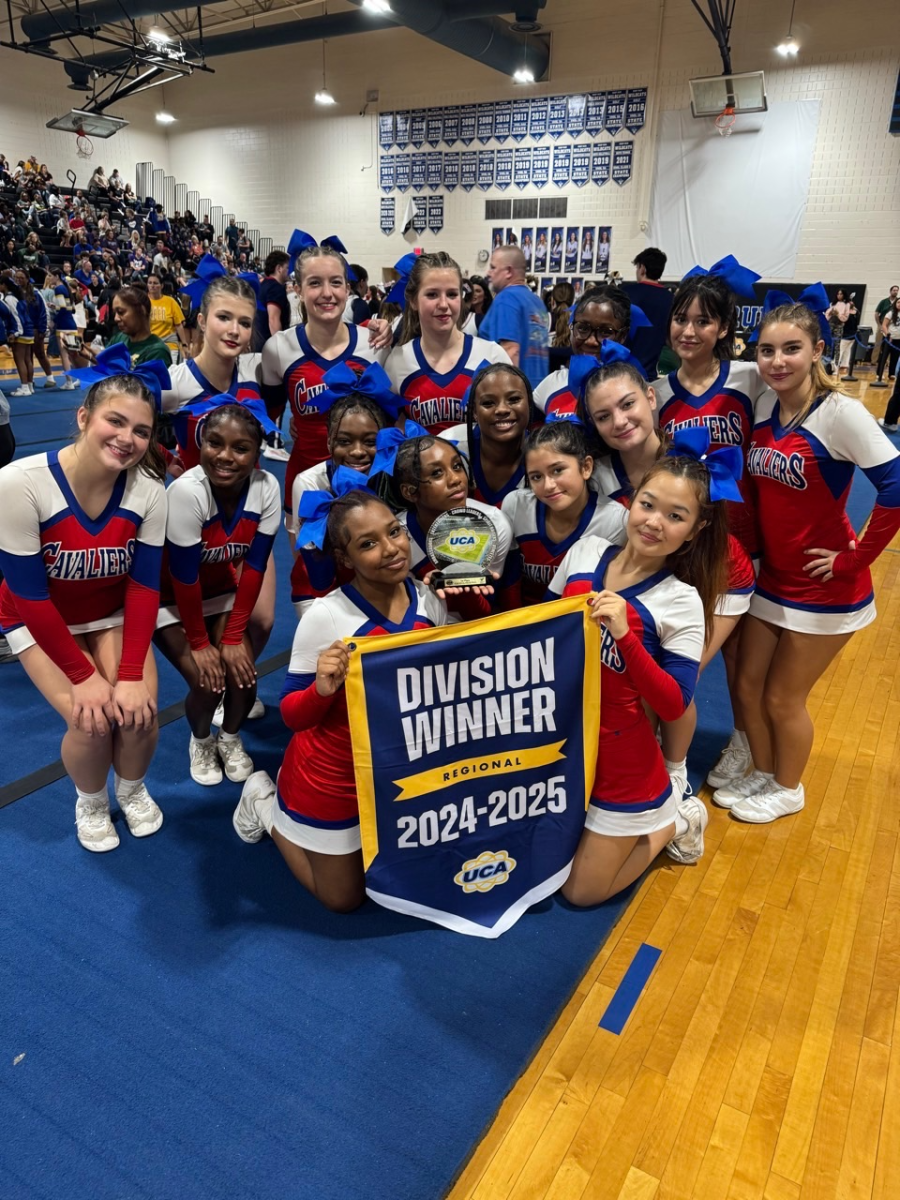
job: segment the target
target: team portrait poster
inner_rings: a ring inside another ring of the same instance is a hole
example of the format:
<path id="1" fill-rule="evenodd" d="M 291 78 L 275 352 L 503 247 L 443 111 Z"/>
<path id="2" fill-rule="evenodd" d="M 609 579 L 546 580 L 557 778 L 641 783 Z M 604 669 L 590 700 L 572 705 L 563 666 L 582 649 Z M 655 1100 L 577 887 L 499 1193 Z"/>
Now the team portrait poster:
<path id="1" fill-rule="evenodd" d="M 581 596 L 464 624 L 351 642 L 351 663 L 346 688 L 359 805 L 367 894 L 380 905 L 470 935 L 494 939 L 511 927 L 527 909 L 558 890 L 567 877 L 583 828 L 595 767 L 599 731 L 600 633 Z"/>

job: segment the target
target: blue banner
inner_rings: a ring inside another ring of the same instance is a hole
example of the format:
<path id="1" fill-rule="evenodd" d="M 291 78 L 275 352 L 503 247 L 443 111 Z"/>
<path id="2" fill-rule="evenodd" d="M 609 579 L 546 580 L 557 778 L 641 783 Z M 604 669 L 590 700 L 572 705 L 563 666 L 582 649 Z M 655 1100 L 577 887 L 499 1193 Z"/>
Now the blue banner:
<path id="1" fill-rule="evenodd" d="M 401 111 L 394 114 L 395 124 L 395 143 L 400 150 L 405 149 L 409 144 L 409 133 L 410 115 L 408 111 Z"/>
<path id="2" fill-rule="evenodd" d="M 625 128 L 635 136 L 645 125 L 647 97 L 647 87 L 628 89 L 624 120 Z"/>
<path id="3" fill-rule="evenodd" d="M 512 126 L 511 131 L 514 141 L 521 142 L 528 135 L 531 106 L 530 99 L 519 99 L 512 102 Z"/>
<path id="4" fill-rule="evenodd" d="M 387 235 L 393 233 L 395 226 L 395 199 L 392 197 L 382 197 L 380 203 L 380 227 L 382 232 Z"/>
<path id="5" fill-rule="evenodd" d="M 558 187 L 563 187 L 569 184 L 571 169 L 571 156 L 572 148 L 570 144 L 554 146 L 552 174 L 553 183 Z"/>
<path id="6" fill-rule="evenodd" d="M 632 171 L 634 143 L 626 140 L 613 145 L 612 180 L 621 186 L 631 180 Z"/>
<path id="7" fill-rule="evenodd" d="M 562 268 L 563 248 L 563 240 L 564 232 L 563 227 L 551 227 L 550 248 L 548 262 L 548 269 L 555 274 L 560 272 Z"/>
<path id="8" fill-rule="evenodd" d="M 465 145 L 469 145 L 475 139 L 476 131 L 476 109 L 475 105 L 464 105 L 460 107 L 460 125 L 459 140 Z"/>
<path id="9" fill-rule="evenodd" d="M 410 188 L 411 173 L 410 154 L 401 154 L 394 157 L 395 167 L 395 186 L 399 191 L 404 192 Z"/>
<path id="10" fill-rule="evenodd" d="M 512 103 L 508 101 L 497 101 L 494 106 L 494 139 L 501 144 L 506 142 L 510 138 L 512 121 Z"/>
<path id="11" fill-rule="evenodd" d="M 529 122 L 529 132 L 531 137 L 536 140 L 540 140 L 547 134 L 548 120 L 548 99 L 544 97 L 536 97 L 531 99 Z"/>
<path id="12" fill-rule="evenodd" d="M 495 155 L 495 186 L 501 190 L 505 190 L 512 184 L 513 172 L 513 149 L 498 149 Z"/>
<path id="13" fill-rule="evenodd" d="M 576 143 L 572 146 L 571 169 L 571 180 L 576 186 L 581 187 L 587 183 L 590 177 L 592 143 Z"/>
<path id="14" fill-rule="evenodd" d="M 550 173 L 551 147 L 547 145 L 534 147 L 532 153 L 532 183 L 539 188 L 546 186 L 549 181 Z"/>
<path id="15" fill-rule="evenodd" d="M 482 190 L 487 190 L 493 186 L 494 180 L 494 150 L 481 150 L 477 152 L 477 186 Z"/>
<path id="16" fill-rule="evenodd" d="M 433 147 L 437 147 L 443 139 L 443 108 L 435 108 L 427 110 L 426 125 L 426 139 L 429 146 Z"/>
<path id="17" fill-rule="evenodd" d="M 453 191 L 459 185 L 460 179 L 460 152 L 445 152 L 443 156 L 443 186 L 448 191 Z"/>
<path id="18" fill-rule="evenodd" d="M 612 142 L 600 142 L 593 143 L 593 150 L 591 170 L 591 178 L 593 183 L 601 186 L 609 181 L 611 173 L 611 160 Z"/>
<path id="19" fill-rule="evenodd" d="M 426 139 L 427 127 L 427 110 L 412 110 L 410 116 L 410 141 L 414 148 L 418 149 L 424 145 Z"/>
<path id="20" fill-rule="evenodd" d="M 423 197 L 421 198 L 415 198 L 413 202 L 415 207 L 412 225 L 414 230 L 418 233 L 423 233 L 427 227 L 428 203 L 427 198 Z"/>
<path id="21" fill-rule="evenodd" d="M 604 121 L 604 129 L 614 137 L 622 129 L 626 99 L 626 90 L 616 90 L 607 92 L 606 111 Z"/>
<path id="22" fill-rule="evenodd" d="M 494 106 L 492 101 L 477 105 L 477 119 L 476 126 L 477 140 L 485 146 L 493 137 L 494 123 Z"/>
<path id="23" fill-rule="evenodd" d="M 576 137 L 584 130 L 584 122 L 586 102 L 585 94 L 574 94 L 567 97 L 567 132 Z"/>
<path id="24" fill-rule="evenodd" d="M 579 247 L 579 227 L 567 227 L 564 261 L 564 270 L 568 273 L 576 272 L 577 268 Z"/>
<path id="25" fill-rule="evenodd" d="M 549 97 L 548 104 L 548 131 L 553 138 L 558 138 L 566 131 L 568 112 L 566 97 L 562 96 Z"/>
<path id="26" fill-rule="evenodd" d="M 455 144 L 459 141 L 460 133 L 460 111 L 459 106 L 446 106 L 443 111 L 443 140 L 446 146 L 451 146 Z"/>
<path id="27" fill-rule="evenodd" d="M 393 190 L 395 183 L 395 168 L 394 170 L 395 158 L 384 154 L 379 161 L 379 185 L 383 191 L 388 192 Z"/>
<path id="28" fill-rule="evenodd" d="M 461 152 L 460 159 L 460 183 L 463 189 L 470 192 L 476 185 L 477 178 L 478 156 L 477 152 L 471 151 Z"/>
<path id="29" fill-rule="evenodd" d="M 384 150 L 390 149 L 394 143 L 394 112 L 384 113 L 379 115 L 379 145 Z"/>
<path id="30" fill-rule="evenodd" d="M 439 150 L 438 152 L 428 152 L 426 158 L 426 182 L 428 187 L 432 190 L 436 190 L 443 185 L 443 154 Z"/>
<path id="31" fill-rule="evenodd" d="M 362 638 L 352 644 L 346 692 L 357 786 L 367 893 L 378 904 L 473 936 L 495 938 L 511 927 L 530 907 L 557 890 L 566 879 L 584 827 L 585 812 L 594 775 L 599 725 L 599 629 L 588 617 L 582 596 L 465 624 L 384 637 Z"/>
<path id="32" fill-rule="evenodd" d="M 422 191 L 426 184 L 426 167 L 427 159 L 425 153 L 413 153 L 411 156 L 411 185 L 415 191 Z"/>
<path id="33" fill-rule="evenodd" d="M 594 137 L 603 131 L 604 118 L 606 103 L 606 92 L 588 94 L 586 101 L 584 127 L 586 132 Z"/>
<path id="34" fill-rule="evenodd" d="M 522 189 L 531 184 L 532 147 L 516 146 L 514 154 L 514 182 L 517 188 Z"/>
<path id="35" fill-rule="evenodd" d="M 427 215 L 428 229 L 435 235 L 442 231 L 444 223 L 444 197 L 439 195 L 428 197 L 427 210 Z"/>

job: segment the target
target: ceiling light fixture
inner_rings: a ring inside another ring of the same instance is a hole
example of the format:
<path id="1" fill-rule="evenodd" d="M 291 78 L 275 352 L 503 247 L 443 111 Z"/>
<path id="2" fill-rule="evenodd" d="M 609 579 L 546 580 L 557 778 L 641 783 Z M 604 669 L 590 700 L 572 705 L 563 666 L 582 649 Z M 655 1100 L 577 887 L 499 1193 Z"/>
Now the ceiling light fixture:
<path id="1" fill-rule="evenodd" d="M 392 11 L 388 0 L 363 0 L 362 6 L 364 10 L 374 14 L 381 15 L 388 14 Z"/>
<path id="2" fill-rule="evenodd" d="M 518 83 L 526 84 L 536 82 L 532 71 L 527 67 L 523 66 L 515 71 L 513 75 L 513 80 Z"/>
<path id="3" fill-rule="evenodd" d="M 790 17 L 788 34 L 785 40 L 776 47 L 776 51 L 783 57 L 793 57 L 797 55 L 800 47 L 793 35 L 792 30 L 796 0 L 792 0 L 792 4 Z"/>
<path id="4" fill-rule="evenodd" d="M 156 114 L 156 122 L 163 124 L 170 124 L 176 122 L 177 118 L 166 111 L 161 111 Z"/>

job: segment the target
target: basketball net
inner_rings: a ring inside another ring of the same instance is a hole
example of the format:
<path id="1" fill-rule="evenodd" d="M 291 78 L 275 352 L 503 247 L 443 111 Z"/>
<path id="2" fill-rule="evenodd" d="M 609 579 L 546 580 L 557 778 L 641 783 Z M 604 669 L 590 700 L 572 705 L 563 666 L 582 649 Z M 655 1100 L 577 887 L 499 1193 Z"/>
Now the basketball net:
<path id="1" fill-rule="evenodd" d="M 721 136 L 726 137 L 731 135 L 736 119 L 735 107 L 727 104 L 716 118 L 714 123 L 717 133 Z"/>
<path id="2" fill-rule="evenodd" d="M 93 149 L 93 145 L 91 139 L 85 134 L 83 129 L 78 129 L 76 137 L 77 156 L 81 159 L 88 159 L 92 157 Z"/>

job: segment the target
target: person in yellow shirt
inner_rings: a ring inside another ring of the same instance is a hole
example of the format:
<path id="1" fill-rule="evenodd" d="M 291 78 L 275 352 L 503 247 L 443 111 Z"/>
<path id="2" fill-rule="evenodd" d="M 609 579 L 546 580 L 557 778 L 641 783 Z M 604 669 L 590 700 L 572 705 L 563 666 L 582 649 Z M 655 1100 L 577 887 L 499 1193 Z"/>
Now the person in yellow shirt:
<path id="1" fill-rule="evenodd" d="M 176 333 L 184 357 L 189 357 L 190 343 L 190 336 L 184 325 L 184 314 L 180 306 L 174 298 L 163 294 L 161 277 L 151 273 L 148 277 L 147 284 L 151 305 L 151 333 L 164 341 L 171 336 L 172 332 Z"/>

